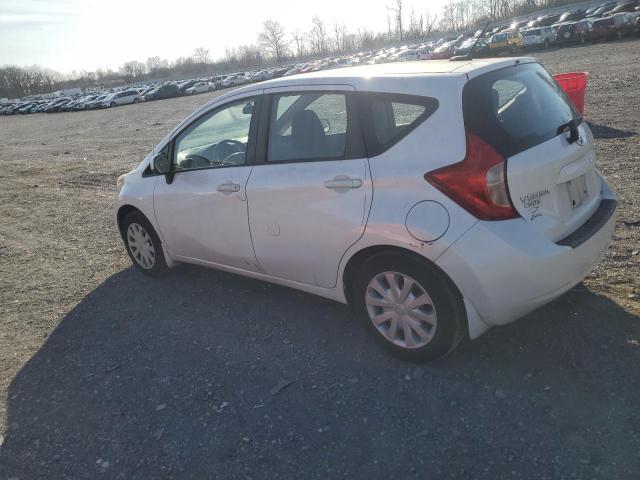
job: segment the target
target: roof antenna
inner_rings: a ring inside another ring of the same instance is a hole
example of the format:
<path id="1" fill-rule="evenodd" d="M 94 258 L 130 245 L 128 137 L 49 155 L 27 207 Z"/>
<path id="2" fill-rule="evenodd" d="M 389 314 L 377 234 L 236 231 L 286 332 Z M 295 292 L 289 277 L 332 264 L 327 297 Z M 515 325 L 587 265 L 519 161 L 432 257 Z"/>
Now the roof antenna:
<path id="1" fill-rule="evenodd" d="M 460 55 L 454 56 L 449 59 L 451 61 L 461 61 L 472 60 L 472 53 L 476 46 L 479 41 L 484 35 L 491 22 L 489 20 L 481 32 L 472 46 L 469 50 L 465 55 Z"/>

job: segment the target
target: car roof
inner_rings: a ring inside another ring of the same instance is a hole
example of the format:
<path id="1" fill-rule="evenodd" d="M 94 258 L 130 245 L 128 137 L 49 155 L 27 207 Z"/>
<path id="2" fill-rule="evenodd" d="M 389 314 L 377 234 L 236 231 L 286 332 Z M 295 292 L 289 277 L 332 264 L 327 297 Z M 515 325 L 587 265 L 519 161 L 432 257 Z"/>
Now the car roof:
<path id="1" fill-rule="evenodd" d="M 266 81 L 259 84 L 263 88 L 275 88 L 296 85 L 331 84 L 356 84 L 363 79 L 411 76 L 449 76 L 453 75 L 462 76 L 480 70 L 490 70 L 504 66 L 513 65 L 515 60 L 521 63 L 536 62 L 533 57 L 519 57 L 517 58 L 488 58 L 459 61 L 441 60 L 417 61 L 386 63 L 371 65 L 361 65 L 337 69 L 305 73 Z M 244 90 L 255 90 L 256 86 L 249 86 L 242 89 L 234 90 L 234 95 Z"/>

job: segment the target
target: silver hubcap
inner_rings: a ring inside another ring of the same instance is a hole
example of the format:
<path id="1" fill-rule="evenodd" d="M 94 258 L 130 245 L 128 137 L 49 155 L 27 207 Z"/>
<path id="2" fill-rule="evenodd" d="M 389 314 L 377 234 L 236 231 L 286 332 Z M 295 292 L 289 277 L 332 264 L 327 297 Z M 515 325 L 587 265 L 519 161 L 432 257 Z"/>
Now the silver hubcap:
<path id="1" fill-rule="evenodd" d="M 155 262 L 155 251 L 152 240 L 149 234 L 142 226 L 136 223 L 131 223 L 127 230 L 127 242 L 132 255 L 136 262 L 142 267 L 146 269 L 151 269 Z"/>
<path id="2" fill-rule="evenodd" d="M 431 298 L 420 284 L 408 275 L 396 272 L 384 272 L 375 276 L 368 284 L 365 294 L 365 303 L 369 317 L 378 331 L 389 341 L 398 346 L 411 349 L 423 347 L 430 342 L 435 334 L 437 325 L 437 315 Z"/>

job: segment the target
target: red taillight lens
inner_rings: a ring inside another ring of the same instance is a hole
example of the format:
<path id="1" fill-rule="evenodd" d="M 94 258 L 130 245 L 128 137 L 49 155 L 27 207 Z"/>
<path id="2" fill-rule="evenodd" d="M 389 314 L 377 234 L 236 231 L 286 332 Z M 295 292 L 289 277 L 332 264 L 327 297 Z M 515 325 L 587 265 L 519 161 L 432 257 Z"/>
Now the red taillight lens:
<path id="1" fill-rule="evenodd" d="M 461 162 L 432 171 L 425 174 L 425 179 L 480 220 L 502 220 L 515 218 L 519 216 L 512 203 L 510 198 L 506 179 L 505 160 L 494 148 L 474 133 L 467 131 L 466 135 L 467 151 L 465 159 Z"/>

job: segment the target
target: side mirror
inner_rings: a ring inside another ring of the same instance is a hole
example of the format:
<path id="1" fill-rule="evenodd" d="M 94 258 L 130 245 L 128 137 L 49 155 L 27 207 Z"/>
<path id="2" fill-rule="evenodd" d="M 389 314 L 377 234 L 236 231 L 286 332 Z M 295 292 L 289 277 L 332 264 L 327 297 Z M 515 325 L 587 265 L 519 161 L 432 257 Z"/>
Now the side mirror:
<path id="1" fill-rule="evenodd" d="M 245 114 L 252 114 L 253 110 L 253 102 L 247 102 L 249 103 L 245 104 L 242 110 L 242 113 Z"/>
<path id="2" fill-rule="evenodd" d="M 151 164 L 151 168 L 160 174 L 164 175 L 170 172 L 171 165 L 165 153 L 159 153 L 152 158 Z"/>

